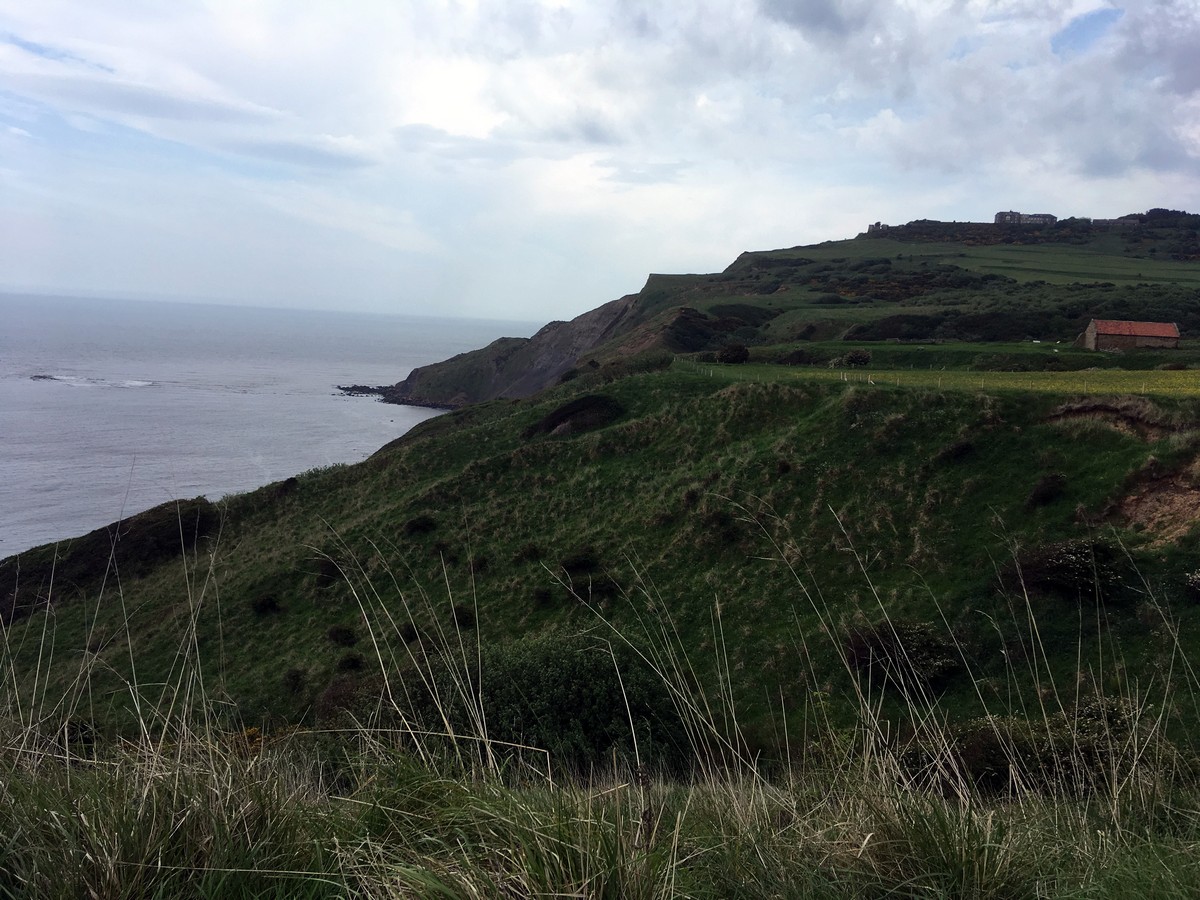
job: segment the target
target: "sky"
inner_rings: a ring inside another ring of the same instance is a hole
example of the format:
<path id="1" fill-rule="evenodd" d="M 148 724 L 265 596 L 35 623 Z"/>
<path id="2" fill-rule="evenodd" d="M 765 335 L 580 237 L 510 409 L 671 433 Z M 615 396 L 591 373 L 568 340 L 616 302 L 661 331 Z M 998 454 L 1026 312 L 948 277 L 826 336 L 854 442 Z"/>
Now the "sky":
<path id="1" fill-rule="evenodd" d="M 1158 206 L 1200 212 L 1200 0 L 771 0 L 104 0 L 0 0 L 0 290 L 540 321 L 566 319 L 642 287 L 649 272 L 719 272 L 743 252 L 851 238 L 872 222 L 900 223 L 921 218 L 988 222 L 999 209 L 1109 218 Z"/>

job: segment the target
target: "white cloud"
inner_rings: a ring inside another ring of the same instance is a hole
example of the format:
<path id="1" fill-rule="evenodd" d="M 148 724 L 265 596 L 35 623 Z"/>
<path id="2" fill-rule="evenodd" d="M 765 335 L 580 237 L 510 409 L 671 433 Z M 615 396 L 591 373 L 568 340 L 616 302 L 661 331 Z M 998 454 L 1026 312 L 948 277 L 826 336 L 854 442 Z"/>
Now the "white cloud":
<path id="1" fill-rule="evenodd" d="M 1115 7 L 1104 0 L 701 0 L 697 3 L 437 0 L 290 3 L 245 0 L 0 2 L 0 131 L 5 167 L 0 217 L 24 249 L 5 254 L 4 277 L 22 286 L 244 297 L 280 303 L 366 306 L 405 297 L 410 309 L 559 319 L 638 287 L 648 270 L 721 269 L 741 250 L 850 236 L 875 219 L 989 218 L 995 209 L 1026 205 L 1068 214 L 1113 215 L 1159 205 L 1200 207 L 1200 13 L 1192 0 Z"/>

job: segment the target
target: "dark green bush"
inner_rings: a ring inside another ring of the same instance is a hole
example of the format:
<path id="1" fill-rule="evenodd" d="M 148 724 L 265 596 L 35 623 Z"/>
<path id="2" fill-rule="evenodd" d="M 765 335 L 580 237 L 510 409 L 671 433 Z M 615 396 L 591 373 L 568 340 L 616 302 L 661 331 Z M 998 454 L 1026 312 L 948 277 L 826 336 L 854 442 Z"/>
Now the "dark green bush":
<path id="1" fill-rule="evenodd" d="M 471 659 L 470 683 L 480 685 L 481 699 L 486 711 L 490 738 L 549 751 L 555 768 L 583 772 L 610 764 L 613 751 L 624 761 L 632 759 L 631 716 L 636 729 L 641 757 L 653 767 L 674 770 L 685 758 L 686 735 L 667 688 L 638 656 L 622 645 L 611 647 L 582 636 L 548 633 L 499 646 L 485 647 L 482 653 L 482 674 Z M 448 711 L 453 727 L 469 734 L 471 720 L 463 703 L 452 703 Z M 416 712 L 427 722 L 440 723 L 440 716 L 429 699 L 421 699 Z M 444 690 L 441 698 L 457 696 L 454 690 Z"/>
<path id="2" fill-rule="evenodd" d="M 938 688 L 963 668 L 962 658 L 953 640 L 944 627 L 929 623 L 893 620 L 851 628 L 846 638 L 844 648 L 847 661 L 860 674 L 870 677 L 873 682 L 888 681 L 906 691 L 921 685 Z"/>
<path id="3" fill-rule="evenodd" d="M 1053 595 L 1069 598 L 1090 597 L 1107 600 L 1125 599 L 1131 596 L 1139 582 L 1134 565 L 1122 548 L 1107 541 L 1095 539 L 1076 539 L 1020 549 L 1000 572 L 1000 584 L 1003 589 L 1019 593 L 1023 589 L 1031 593 Z"/>
<path id="4" fill-rule="evenodd" d="M 354 630 L 348 626 L 339 624 L 329 627 L 326 632 L 326 638 L 332 643 L 336 645 L 349 647 L 355 645 L 358 641 L 358 637 Z"/>
<path id="5" fill-rule="evenodd" d="M 1031 509 L 1046 505 L 1064 496 L 1066 492 L 1067 479 L 1065 475 L 1060 473 L 1048 473 L 1041 476 L 1032 489 L 1026 500 L 1026 507 Z"/>
<path id="6" fill-rule="evenodd" d="M 520 564 L 539 561 L 542 556 L 541 548 L 536 544 L 531 542 L 527 542 L 520 547 L 514 554 L 513 559 L 513 564 Z"/>
<path id="7" fill-rule="evenodd" d="M 721 348 L 717 353 L 716 361 L 726 364 L 741 364 L 747 362 L 750 356 L 748 348 L 742 343 L 731 343 Z"/>
<path id="8" fill-rule="evenodd" d="M 573 578 L 597 572 L 601 567 L 601 562 L 598 554 L 593 546 L 584 546 L 574 550 L 560 560 L 560 566 L 569 577 Z"/>
<path id="9" fill-rule="evenodd" d="M 1059 710 L 1036 722 L 1017 717 L 989 716 L 968 721 L 954 728 L 954 747 L 964 772 L 979 788 L 992 794 L 1016 789 L 1075 794 L 1088 793 L 1114 776 L 1125 777 L 1138 763 L 1138 754 L 1129 752 L 1131 746 L 1153 747 L 1158 759 L 1176 758 L 1176 751 L 1160 736 L 1144 734 L 1131 745 L 1131 738 L 1139 729 L 1130 704 L 1123 699 L 1095 696 L 1082 700 L 1074 709 Z"/>
<path id="10" fill-rule="evenodd" d="M 976 451 L 974 443 L 967 439 L 960 439 L 942 448 L 934 457 L 934 462 L 940 464 L 955 463 L 966 459 L 974 455 Z"/>
<path id="11" fill-rule="evenodd" d="M 282 612 L 282 608 L 277 597 L 273 594 L 264 594 L 253 597 L 250 602 L 251 609 L 257 616 L 262 617 Z"/>
<path id="12" fill-rule="evenodd" d="M 432 533 L 438 526 L 437 521 L 431 516 L 427 514 L 420 514 L 410 519 L 404 523 L 403 532 L 406 536 L 417 536 Z"/>
<path id="13" fill-rule="evenodd" d="M 303 668 L 297 667 L 291 667 L 284 672 L 281 678 L 282 687 L 290 694 L 295 695 L 302 693 L 306 686 L 307 682 L 307 673 Z"/>
<path id="14" fill-rule="evenodd" d="M 590 394 L 579 397 L 557 408 L 523 431 L 523 437 L 527 440 L 542 434 L 574 434 L 597 429 L 610 424 L 618 419 L 624 412 L 623 406 L 613 398 L 603 395 Z"/>

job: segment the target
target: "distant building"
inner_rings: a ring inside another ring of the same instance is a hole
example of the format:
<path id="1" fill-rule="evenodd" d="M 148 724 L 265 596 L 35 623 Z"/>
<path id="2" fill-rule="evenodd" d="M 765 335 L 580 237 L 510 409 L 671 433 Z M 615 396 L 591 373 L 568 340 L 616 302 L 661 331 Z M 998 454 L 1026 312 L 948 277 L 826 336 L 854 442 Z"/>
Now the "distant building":
<path id="1" fill-rule="evenodd" d="M 1051 214 L 1027 214 L 1014 211 L 1004 211 L 995 213 L 994 224 L 1001 225 L 1046 225 L 1053 224 L 1058 221 L 1057 217 Z"/>
<path id="2" fill-rule="evenodd" d="M 891 226 L 878 221 L 868 225 L 867 234 L 876 234 L 886 232 L 890 229 Z"/>
<path id="3" fill-rule="evenodd" d="M 1077 340 L 1077 344 L 1089 350 L 1120 350 L 1136 348 L 1167 348 L 1174 349 L 1178 347 L 1180 336 L 1176 323 L 1144 322 L 1093 319 Z"/>

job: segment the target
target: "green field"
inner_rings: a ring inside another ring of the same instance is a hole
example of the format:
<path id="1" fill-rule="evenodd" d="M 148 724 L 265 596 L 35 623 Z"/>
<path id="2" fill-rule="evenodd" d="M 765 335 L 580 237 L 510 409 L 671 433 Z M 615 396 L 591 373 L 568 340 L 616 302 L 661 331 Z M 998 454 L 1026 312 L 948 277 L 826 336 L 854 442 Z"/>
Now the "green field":
<path id="1" fill-rule="evenodd" d="M 803 382 L 844 382 L 852 384 L 959 391 L 998 392 L 1031 392 L 1068 395 L 1123 395 L 1186 398 L 1200 397 L 1200 371 L 1133 371 L 1114 369 L 1098 369 L 1068 372 L 1024 372 L 870 368 L 858 369 L 751 365 L 732 367 L 682 361 L 678 365 L 684 370 L 733 381 L 759 381 L 785 384 Z"/>
<path id="2" fill-rule="evenodd" d="M 840 241 L 770 252 L 764 255 L 777 258 L 799 256 L 823 262 L 885 258 L 908 263 L 926 262 L 956 266 L 973 272 L 998 274 L 1023 282 L 1042 280 L 1054 284 L 1085 282 L 1110 282 L 1123 285 L 1143 283 L 1172 283 L 1200 287 L 1200 268 L 1193 262 L 1134 257 L 1114 252 L 1103 244 L 1079 246 L 1065 245 L 997 245 L 971 246 L 961 243 L 917 243 L 885 239 Z"/>

